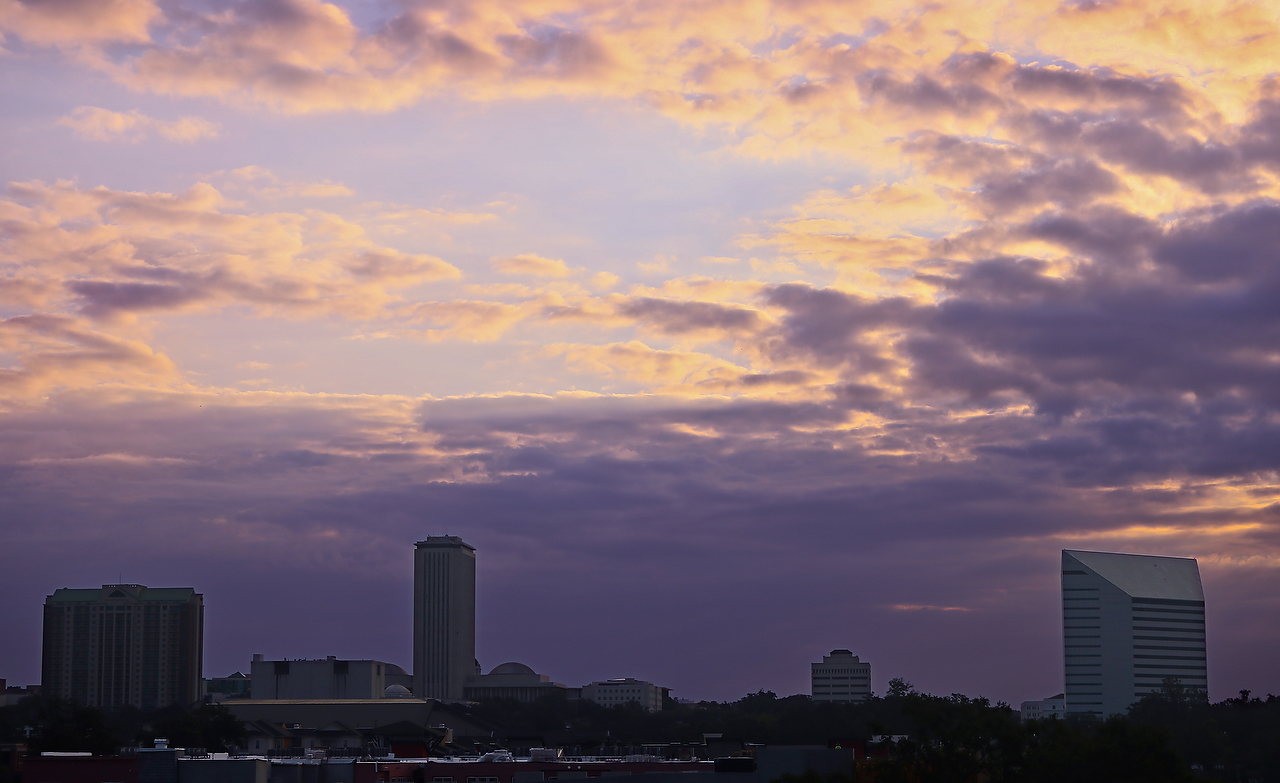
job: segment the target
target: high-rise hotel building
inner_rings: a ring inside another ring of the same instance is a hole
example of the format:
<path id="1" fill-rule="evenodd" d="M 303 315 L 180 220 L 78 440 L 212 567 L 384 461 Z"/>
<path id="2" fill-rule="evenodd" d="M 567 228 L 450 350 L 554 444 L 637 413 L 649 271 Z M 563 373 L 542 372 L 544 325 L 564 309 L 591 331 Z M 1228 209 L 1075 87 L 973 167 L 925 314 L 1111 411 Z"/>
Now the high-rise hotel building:
<path id="1" fill-rule="evenodd" d="M 95 589 L 59 589 L 47 597 L 44 608 L 42 667 L 42 693 L 64 698 L 93 707 L 114 708 L 129 705 L 145 709 L 195 702 L 200 696 L 203 642 L 203 596 L 190 588 L 153 588 L 132 584 L 114 584 Z"/>
<path id="2" fill-rule="evenodd" d="M 417 542 L 415 552 L 414 589 L 414 630 L 413 693 L 415 697 L 448 700 L 463 700 L 466 679 L 476 673 L 475 652 L 475 608 L 476 564 L 475 548 L 455 536 L 438 536 Z"/>
<path id="3" fill-rule="evenodd" d="M 1062 550 L 1062 584 L 1065 672 L 1065 708 L 1067 713 L 1092 713 L 1103 718 L 1127 712 L 1130 705 L 1160 688 L 1166 678 L 1176 678 L 1184 687 L 1207 692 L 1205 600 L 1195 559 Z"/>

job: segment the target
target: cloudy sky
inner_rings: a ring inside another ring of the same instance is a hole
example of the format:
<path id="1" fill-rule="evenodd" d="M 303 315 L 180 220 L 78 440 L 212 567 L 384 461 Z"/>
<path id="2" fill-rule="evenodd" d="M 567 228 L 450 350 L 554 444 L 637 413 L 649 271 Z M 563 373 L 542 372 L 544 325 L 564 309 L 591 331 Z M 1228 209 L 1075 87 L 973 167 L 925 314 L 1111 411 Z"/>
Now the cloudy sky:
<path id="1" fill-rule="evenodd" d="M 195 586 L 206 597 L 206 675 L 245 670 L 250 657 L 375 657 L 409 665 L 412 542 L 447 531 L 479 548 L 479 661 L 522 661 L 570 686 L 618 675 L 652 680 L 687 698 L 735 699 L 748 691 L 807 692 L 807 663 L 840 646 L 871 660 L 877 692 L 898 675 L 926 690 L 1022 701 L 1062 690 L 1058 558 L 1062 547 L 1198 557 L 1207 595 L 1211 697 L 1280 690 L 1280 86 L 1280 11 L 1267 0 L 942 0 L 636 0 L 0 0 L 0 678 L 39 681 L 41 601 L 53 589 L 116 582 Z"/>

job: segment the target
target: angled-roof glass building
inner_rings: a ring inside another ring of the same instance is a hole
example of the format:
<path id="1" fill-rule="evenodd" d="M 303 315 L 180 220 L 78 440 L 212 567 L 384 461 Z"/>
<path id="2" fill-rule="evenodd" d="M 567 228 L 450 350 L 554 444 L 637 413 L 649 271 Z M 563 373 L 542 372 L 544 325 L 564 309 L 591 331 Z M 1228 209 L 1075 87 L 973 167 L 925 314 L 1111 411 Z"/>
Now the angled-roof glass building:
<path id="1" fill-rule="evenodd" d="M 1166 678 L 1177 678 L 1184 687 L 1207 691 L 1205 602 L 1196 559 L 1062 550 L 1062 582 L 1066 713 L 1091 713 L 1103 718 L 1126 712 L 1129 706 L 1151 692 L 1158 691 Z"/>

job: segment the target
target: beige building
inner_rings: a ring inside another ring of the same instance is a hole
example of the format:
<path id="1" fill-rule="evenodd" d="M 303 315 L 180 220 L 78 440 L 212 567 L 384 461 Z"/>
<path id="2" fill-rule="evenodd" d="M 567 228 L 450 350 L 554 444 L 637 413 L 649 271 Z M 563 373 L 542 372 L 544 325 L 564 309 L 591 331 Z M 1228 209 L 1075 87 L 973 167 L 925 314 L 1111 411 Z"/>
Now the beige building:
<path id="1" fill-rule="evenodd" d="M 203 596 L 190 588 L 154 588 L 133 584 L 114 584 L 95 589 L 59 589 L 47 597 L 44 609 L 42 668 L 42 693 L 95 707 L 112 708 L 128 705 L 145 709 L 195 702 L 201 695 L 203 636 Z"/>
<path id="2" fill-rule="evenodd" d="M 417 542 L 415 552 L 414 593 L 414 626 L 413 695 L 418 698 L 462 701 L 467 678 L 475 675 L 475 605 L 476 561 L 475 548 L 455 536 L 437 536 Z"/>
<path id="3" fill-rule="evenodd" d="M 251 664 L 251 698 L 255 700 L 366 700 L 386 698 L 388 687 L 408 684 L 409 679 L 400 667 L 386 662 L 365 659 L 355 660 L 339 659 L 333 656 L 323 659 L 265 660 L 263 655 L 254 654 Z M 408 689 L 401 689 L 407 695 Z"/>
<path id="4" fill-rule="evenodd" d="M 871 666 L 869 662 L 863 662 L 849 650 L 837 649 L 824 656 L 822 663 L 811 663 L 811 694 L 814 701 L 854 702 L 868 700 L 871 695 Z"/>
<path id="5" fill-rule="evenodd" d="M 606 706 L 615 706 L 636 702 L 651 712 L 661 711 L 664 689 L 649 682 L 636 680 L 632 678 L 620 678 L 599 682 L 594 682 L 581 687 L 581 698 Z"/>

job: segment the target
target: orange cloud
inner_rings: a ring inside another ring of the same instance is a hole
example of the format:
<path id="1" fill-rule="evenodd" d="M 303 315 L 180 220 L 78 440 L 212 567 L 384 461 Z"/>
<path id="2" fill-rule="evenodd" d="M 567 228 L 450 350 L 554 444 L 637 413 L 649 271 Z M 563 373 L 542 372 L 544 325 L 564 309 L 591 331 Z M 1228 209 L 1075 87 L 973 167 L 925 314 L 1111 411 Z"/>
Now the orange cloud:
<path id="1" fill-rule="evenodd" d="M 220 307 L 233 302 L 248 304 L 262 311 L 296 315 L 330 313 L 352 318 L 374 318 L 395 301 L 406 286 L 461 277 L 460 270 L 437 257 L 410 253 L 372 243 L 361 225 L 327 213 L 244 213 L 233 210 L 219 190 L 201 183 L 180 194 L 123 192 L 104 188 L 82 189 L 68 183 L 49 185 L 37 182 L 11 185 L 11 200 L 0 201 L 0 214 L 8 217 L 0 231 L 0 261 L 22 271 L 22 276 L 9 280 L 9 289 L 32 296 L 38 293 L 46 303 L 56 301 L 99 319 L 131 318 L 141 313 Z"/>
<path id="2" fill-rule="evenodd" d="M 100 141 L 118 140 L 136 142 L 144 140 L 154 132 L 170 140 L 187 142 L 218 136 L 218 125 L 198 117 L 185 117 L 172 121 L 159 120 L 145 115 L 135 110 L 116 112 L 98 107 L 82 106 L 58 120 L 58 124 L 72 128 L 76 133 L 84 138 Z"/>
<path id="3" fill-rule="evenodd" d="M 500 272 L 510 275 L 526 275 L 540 277 L 565 277 L 570 274 L 570 270 L 562 260 L 547 258 L 531 254 L 524 254 L 511 257 L 493 259 L 493 265 Z"/>

